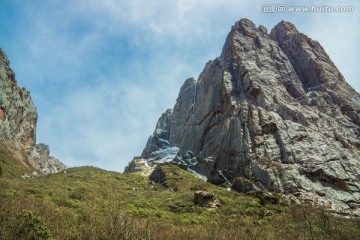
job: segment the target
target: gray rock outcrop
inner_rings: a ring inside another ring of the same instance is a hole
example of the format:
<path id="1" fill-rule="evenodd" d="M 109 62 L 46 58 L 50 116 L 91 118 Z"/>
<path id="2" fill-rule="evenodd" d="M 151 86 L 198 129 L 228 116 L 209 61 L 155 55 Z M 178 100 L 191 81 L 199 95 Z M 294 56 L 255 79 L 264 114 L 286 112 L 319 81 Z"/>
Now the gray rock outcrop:
<path id="1" fill-rule="evenodd" d="M 36 144 L 36 132 L 37 114 L 36 109 L 31 99 L 29 92 L 22 88 L 18 87 L 17 84 L 14 73 L 10 67 L 10 63 L 5 53 L 0 48 L 0 140 L 16 157 L 20 161 L 24 164 L 39 170 L 45 174 L 57 172 L 66 168 L 67 167 L 55 158 L 49 155 L 49 147 L 43 144 Z"/>
<path id="2" fill-rule="evenodd" d="M 67 168 L 66 167 L 66 166 L 56 158 L 52 156 L 50 156 L 50 151 L 48 146 L 42 143 L 38 144 L 36 144 L 34 148 L 31 151 L 29 155 L 29 162 L 30 160 L 32 164 L 32 166 L 36 166 L 35 168 L 39 170 L 45 174 L 54 173 L 61 171 Z"/>
<path id="3" fill-rule="evenodd" d="M 166 182 L 167 178 L 166 179 L 166 174 L 162 168 L 158 167 L 154 169 L 154 170 L 149 177 L 149 180 L 155 182 L 153 183 L 157 183 L 164 184 Z"/>
<path id="4" fill-rule="evenodd" d="M 269 191 L 294 195 L 303 200 L 324 205 L 335 212 L 342 214 L 360 215 L 360 95 L 346 81 L 319 43 L 299 32 L 293 24 L 283 21 L 276 25 L 269 34 L 264 26 L 257 27 L 250 20 L 242 19 L 233 25 L 227 38 L 220 57 L 208 62 L 197 80 L 190 78 L 182 86 L 174 108 L 163 114 L 141 157 L 146 161 L 160 149 L 178 148 L 177 156 L 172 160 L 208 177 L 208 181 L 218 184 L 232 184 L 237 177 L 254 180 Z"/>
<path id="5" fill-rule="evenodd" d="M 219 208 L 221 207 L 221 203 L 213 193 L 208 191 L 195 191 L 194 194 L 194 205 L 196 206 L 210 208 Z"/>

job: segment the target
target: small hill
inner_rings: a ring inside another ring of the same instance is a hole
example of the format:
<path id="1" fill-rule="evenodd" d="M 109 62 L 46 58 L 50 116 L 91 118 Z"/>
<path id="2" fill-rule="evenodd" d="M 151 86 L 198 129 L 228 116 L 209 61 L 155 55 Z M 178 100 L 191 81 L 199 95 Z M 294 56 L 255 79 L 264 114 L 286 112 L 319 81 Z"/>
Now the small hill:
<path id="1" fill-rule="evenodd" d="M 0 179 L 0 239 L 167 239 L 327 239 L 356 239 L 360 234 L 360 221 L 356 219 L 346 219 L 333 216 L 320 209 L 304 206 L 294 205 L 290 206 L 281 200 L 276 204 L 267 203 L 254 196 L 227 190 L 221 187 L 213 185 L 174 165 L 159 165 L 151 175 L 139 172 L 127 174 L 106 171 L 93 167 L 70 168 L 64 172 L 48 175 L 42 175 L 36 178 L 21 179 L 21 175 L 28 169 L 15 159 L 4 149 L 0 147 L 0 165 L 2 172 Z M 218 207 L 211 208 L 194 205 L 194 192 L 205 192 L 213 194 L 219 203 Z M 162 178 L 154 178 L 156 172 L 161 173 Z M 149 177 L 158 182 L 153 182 Z"/>

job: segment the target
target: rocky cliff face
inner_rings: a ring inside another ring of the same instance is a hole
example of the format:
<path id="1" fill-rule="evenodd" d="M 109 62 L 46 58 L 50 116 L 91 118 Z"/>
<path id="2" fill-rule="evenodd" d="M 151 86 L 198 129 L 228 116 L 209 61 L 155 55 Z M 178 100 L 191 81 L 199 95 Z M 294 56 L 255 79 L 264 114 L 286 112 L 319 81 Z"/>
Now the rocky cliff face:
<path id="1" fill-rule="evenodd" d="M 50 156 L 49 155 L 49 147 L 43 144 L 36 144 L 36 131 L 37 113 L 30 96 L 29 92 L 24 89 L 17 86 L 14 72 L 11 70 L 9 61 L 4 52 L 0 48 L 0 141 L 6 145 L 25 165 L 29 165 L 45 173 L 55 173 L 65 168 L 65 165 L 55 158 Z"/>
<path id="2" fill-rule="evenodd" d="M 209 182 L 231 185 L 239 177 L 251 180 L 271 191 L 294 195 L 301 199 L 323 204 L 336 212 L 341 213 L 360 215 L 360 95 L 345 82 L 344 78 L 319 43 L 299 32 L 293 24 L 281 21 L 269 34 L 264 26 L 257 26 L 247 19 L 242 19 L 233 25 L 227 38 L 220 57 L 208 62 L 197 80 L 191 78 L 184 82 L 173 110 L 167 110 L 161 117 L 141 156 L 144 168 L 162 161 L 170 161 L 207 176 Z M 172 149 L 172 155 L 158 155 Z M 177 156 L 169 160 L 177 149 Z"/>

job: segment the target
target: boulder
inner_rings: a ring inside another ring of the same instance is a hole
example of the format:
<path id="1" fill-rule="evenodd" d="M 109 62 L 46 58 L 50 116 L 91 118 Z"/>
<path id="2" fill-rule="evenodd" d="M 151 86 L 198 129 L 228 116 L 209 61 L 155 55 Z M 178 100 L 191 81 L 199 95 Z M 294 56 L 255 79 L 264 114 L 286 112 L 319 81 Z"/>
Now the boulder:
<path id="1" fill-rule="evenodd" d="M 252 192 L 260 191 L 260 188 L 256 186 L 256 185 L 254 182 L 247 179 L 241 177 L 237 177 L 233 182 L 232 185 L 232 189 L 236 190 L 236 191 L 245 193 Z"/>
<path id="2" fill-rule="evenodd" d="M 166 175 L 164 171 L 161 167 L 161 165 L 159 166 L 157 166 L 154 170 L 149 177 L 149 180 L 154 182 L 157 183 L 164 184 L 167 179 L 166 180 Z"/>
<path id="3" fill-rule="evenodd" d="M 194 202 L 195 206 L 197 206 L 209 208 L 220 208 L 221 206 L 220 202 L 219 201 L 212 192 L 206 191 L 195 191 L 194 194 Z"/>

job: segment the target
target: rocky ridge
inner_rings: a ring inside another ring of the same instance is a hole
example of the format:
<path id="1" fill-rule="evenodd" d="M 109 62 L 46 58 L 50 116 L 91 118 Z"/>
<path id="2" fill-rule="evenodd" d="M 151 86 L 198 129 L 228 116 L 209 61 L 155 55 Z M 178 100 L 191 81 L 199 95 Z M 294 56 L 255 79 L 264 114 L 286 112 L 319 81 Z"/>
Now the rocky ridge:
<path id="1" fill-rule="evenodd" d="M 51 156 L 48 146 L 44 144 L 36 144 L 36 132 L 37 114 L 36 109 L 31 99 L 29 92 L 24 88 L 18 88 L 14 73 L 10 67 L 10 63 L 5 53 L 0 48 L 0 141 L 24 164 L 32 167 L 40 171 L 45 174 L 59 172 L 67 167 L 57 159 Z"/>
<path id="2" fill-rule="evenodd" d="M 124 172 L 130 172 L 152 167 L 161 162 L 171 162 L 206 176 L 211 183 L 233 186 L 235 180 L 240 178 L 252 181 L 255 189 L 259 188 L 274 192 L 293 195 L 302 200 L 324 205 L 336 213 L 343 214 L 360 215 L 360 95 L 346 81 L 319 43 L 299 32 L 293 24 L 283 21 L 276 25 L 269 34 L 264 26 L 257 26 L 248 19 L 242 19 L 233 25 L 225 43 L 220 57 L 208 62 L 197 80 L 191 78 L 186 80 L 181 89 L 173 109 L 165 112 L 161 117 L 141 156 L 130 163 Z M 236 189 L 249 189 L 240 186 Z"/>

